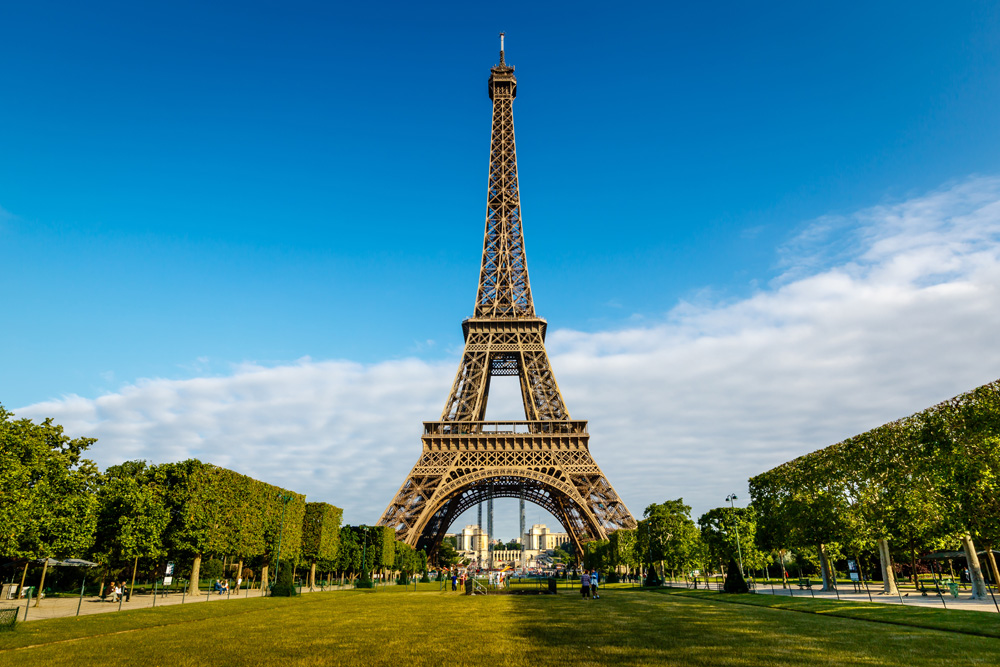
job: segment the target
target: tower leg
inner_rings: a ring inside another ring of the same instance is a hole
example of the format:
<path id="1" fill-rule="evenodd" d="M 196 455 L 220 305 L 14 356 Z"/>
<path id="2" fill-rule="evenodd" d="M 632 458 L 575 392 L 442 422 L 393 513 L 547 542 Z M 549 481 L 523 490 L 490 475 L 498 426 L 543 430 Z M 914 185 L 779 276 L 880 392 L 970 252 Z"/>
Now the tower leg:
<path id="1" fill-rule="evenodd" d="M 519 501 L 519 541 L 521 549 L 521 561 L 520 563 L 522 572 L 526 569 L 525 554 L 525 502 L 522 491 L 522 495 Z"/>

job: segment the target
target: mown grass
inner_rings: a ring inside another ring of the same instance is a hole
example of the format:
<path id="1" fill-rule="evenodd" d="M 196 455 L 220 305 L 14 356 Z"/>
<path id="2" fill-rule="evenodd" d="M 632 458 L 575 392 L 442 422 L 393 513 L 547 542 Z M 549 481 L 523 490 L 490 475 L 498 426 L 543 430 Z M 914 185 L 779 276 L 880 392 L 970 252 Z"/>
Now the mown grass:
<path id="1" fill-rule="evenodd" d="M 711 591 L 665 588 L 661 589 L 647 589 L 658 593 L 683 596 L 722 603 L 733 603 L 815 614 L 963 633 L 988 637 L 1000 638 L 1000 616 L 986 612 L 906 605 L 843 601 L 802 597 L 798 598 L 768 595 L 733 595 Z"/>
<path id="2" fill-rule="evenodd" d="M 361 590 L 318 593 L 291 599 L 249 599 L 216 604 L 198 604 L 26 623 L 12 633 L 0 635 L 0 664 L 25 665 L 227 665 L 282 666 L 343 665 L 453 665 L 532 666 L 565 663 L 577 665 L 692 665 L 696 666 L 817 665 L 994 665 L 1000 663 L 1000 639 L 878 623 L 830 614 L 796 613 L 764 606 L 723 603 L 722 598 L 607 589 L 600 600 L 584 600 L 570 592 L 552 596 L 465 596 L 418 585 L 418 593 L 389 586 L 390 595 Z"/>

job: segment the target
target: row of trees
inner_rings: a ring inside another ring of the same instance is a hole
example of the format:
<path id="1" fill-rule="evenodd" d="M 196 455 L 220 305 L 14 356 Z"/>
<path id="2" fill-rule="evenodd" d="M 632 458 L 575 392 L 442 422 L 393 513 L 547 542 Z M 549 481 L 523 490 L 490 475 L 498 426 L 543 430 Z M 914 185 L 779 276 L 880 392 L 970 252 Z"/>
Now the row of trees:
<path id="1" fill-rule="evenodd" d="M 88 558 L 110 567 L 130 566 L 133 583 L 139 563 L 190 562 L 190 592 L 197 595 L 202 561 L 204 557 L 223 558 L 233 564 L 235 578 L 241 578 L 246 561 L 259 568 L 261 585 L 267 588 L 270 568 L 277 559 L 309 565 L 308 586 L 315 587 L 317 570 L 364 579 L 373 571 L 412 574 L 426 570 L 426 555 L 396 541 L 391 527 L 341 526 L 342 510 L 326 503 L 307 503 L 304 496 L 198 460 L 153 465 L 133 460 L 101 471 L 82 455 L 96 440 L 69 437 L 49 419 L 41 423 L 18 419 L 0 406 L 0 554 L 0 558 L 25 561 L 21 576 L 22 587 L 31 560 L 45 559 L 38 588 L 44 588 L 48 558 Z"/>
<path id="2" fill-rule="evenodd" d="M 583 568 L 600 570 L 614 574 L 624 572 L 644 572 L 648 582 L 669 574 L 673 576 L 695 570 L 704 570 L 706 574 L 735 560 L 740 553 L 747 568 L 756 569 L 765 568 L 770 561 L 769 555 L 759 550 L 754 543 L 755 528 L 752 509 L 719 507 L 703 514 L 696 524 L 691 517 L 691 509 L 681 498 L 648 506 L 636 529 L 620 529 L 611 534 L 608 540 L 595 540 L 584 544 Z"/>
<path id="3" fill-rule="evenodd" d="M 910 561 L 912 576 L 917 576 L 917 554 L 961 544 L 970 571 L 974 598 L 987 595 L 975 544 L 984 545 L 994 581 L 1000 580 L 992 547 L 1000 545 L 1000 409 L 1000 380 L 986 385 L 898 421 L 892 422 L 777 467 L 750 479 L 750 490 L 758 524 L 757 544 L 766 550 L 813 546 L 818 551 L 825 587 L 836 587 L 830 561 L 838 555 L 854 556 L 877 547 L 885 592 L 896 593 L 894 557 Z"/>

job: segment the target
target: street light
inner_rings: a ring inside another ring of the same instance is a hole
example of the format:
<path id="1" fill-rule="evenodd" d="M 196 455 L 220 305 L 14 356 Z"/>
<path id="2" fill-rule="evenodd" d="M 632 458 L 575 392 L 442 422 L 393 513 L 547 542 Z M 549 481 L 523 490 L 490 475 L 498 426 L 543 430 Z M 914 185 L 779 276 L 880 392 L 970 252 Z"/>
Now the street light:
<path id="1" fill-rule="evenodd" d="M 735 493 L 731 493 L 726 499 L 731 504 L 731 508 L 733 511 L 733 523 L 736 534 L 738 551 L 740 566 L 741 577 L 745 578 L 738 529 L 738 524 L 735 512 L 734 501 L 738 499 Z"/>
<path id="2" fill-rule="evenodd" d="M 285 494 L 280 497 L 284 504 L 283 509 L 281 527 L 279 534 L 279 538 L 277 552 L 276 572 L 275 575 L 276 581 L 280 574 L 281 545 L 286 513 L 288 504 L 292 499 L 292 495 Z"/>

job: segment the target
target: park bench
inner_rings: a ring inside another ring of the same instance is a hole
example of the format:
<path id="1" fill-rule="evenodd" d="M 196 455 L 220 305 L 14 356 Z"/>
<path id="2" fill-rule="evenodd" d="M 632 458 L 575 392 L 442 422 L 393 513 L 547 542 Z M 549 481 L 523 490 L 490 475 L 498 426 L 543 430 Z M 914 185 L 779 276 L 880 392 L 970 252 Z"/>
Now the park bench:
<path id="1" fill-rule="evenodd" d="M 918 588 L 924 597 L 928 596 L 928 591 L 938 595 L 942 595 L 947 592 L 951 594 L 955 598 L 959 598 L 958 585 L 954 583 L 935 580 L 931 586 L 923 582 L 918 582 Z"/>
<path id="2" fill-rule="evenodd" d="M 798 578 L 798 587 L 801 589 L 812 589 L 812 583 L 810 579 L 806 578 Z"/>

